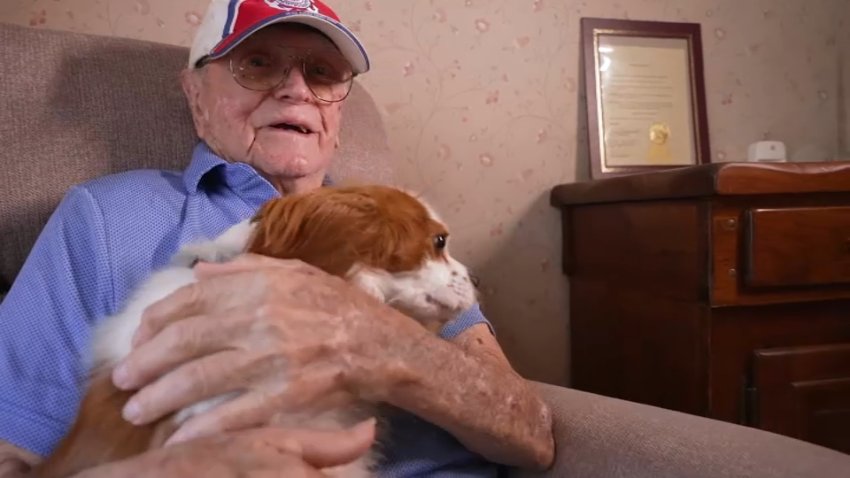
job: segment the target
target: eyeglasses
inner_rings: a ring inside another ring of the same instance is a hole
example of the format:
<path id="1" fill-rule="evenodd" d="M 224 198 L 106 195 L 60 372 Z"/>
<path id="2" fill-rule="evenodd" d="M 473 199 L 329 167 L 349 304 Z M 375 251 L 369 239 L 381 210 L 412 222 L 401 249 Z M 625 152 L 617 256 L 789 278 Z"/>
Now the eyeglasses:
<path id="1" fill-rule="evenodd" d="M 268 48 L 234 52 L 230 57 L 229 67 L 234 79 L 241 86 L 247 89 L 257 91 L 269 91 L 278 87 L 288 78 L 294 65 L 300 66 L 305 83 L 317 99 L 327 102 L 338 102 L 344 100 L 350 92 L 354 77 L 350 63 L 338 52 L 300 50 L 283 47 Z"/>

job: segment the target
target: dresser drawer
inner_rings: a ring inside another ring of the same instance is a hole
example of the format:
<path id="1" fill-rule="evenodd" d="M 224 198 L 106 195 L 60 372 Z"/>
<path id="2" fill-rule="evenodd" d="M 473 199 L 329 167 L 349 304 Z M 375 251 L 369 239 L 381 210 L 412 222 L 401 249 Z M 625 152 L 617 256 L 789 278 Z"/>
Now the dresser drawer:
<path id="1" fill-rule="evenodd" d="M 753 360 L 753 383 L 757 396 L 752 413 L 759 428 L 816 443 L 850 454 L 850 436 L 847 432 L 850 427 L 850 344 L 833 344 L 818 346 L 782 348 L 755 350 Z"/>
<path id="2" fill-rule="evenodd" d="M 745 285 L 752 287 L 772 287 L 809 286 L 850 283 L 850 207 L 816 207 L 811 208 L 754 209 L 748 210 L 745 234 L 744 261 L 746 272 L 743 278 Z"/>

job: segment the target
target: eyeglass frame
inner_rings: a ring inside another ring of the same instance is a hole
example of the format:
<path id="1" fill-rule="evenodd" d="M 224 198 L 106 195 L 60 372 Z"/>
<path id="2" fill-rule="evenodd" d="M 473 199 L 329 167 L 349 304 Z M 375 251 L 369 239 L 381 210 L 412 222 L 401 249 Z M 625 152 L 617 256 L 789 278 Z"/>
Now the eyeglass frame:
<path id="1" fill-rule="evenodd" d="M 291 66 L 279 82 L 270 88 L 259 90 L 246 87 L 238 80 L 233 65 L 233 56 L 228 53 L 228 68 L 234 81 L 241 87 L 247 90 L 252 91 L 266 92 L 271 91 L 280 86 L 288 77 L 292 70 Z M 347 81 L 349 85 L 346 94 L 341 98 L 337 100 L 327 100 L 318 96 L 310 85 L 305 81 L 314 98 L 325 103 L 338 103 L 345 100 L 350 94 L 353 88 L 354 79 L 359 76 L 359 73 L 352 71 L 351 77 Z M 213 61 L 209 55 L 204 55 L 195 62 L 195 68 L 199 69 L 204 67 Z M 299 58 L 301 65 L 301 74 L 306 77 L 305 69 L 306 65 L 303 57 Z"/>

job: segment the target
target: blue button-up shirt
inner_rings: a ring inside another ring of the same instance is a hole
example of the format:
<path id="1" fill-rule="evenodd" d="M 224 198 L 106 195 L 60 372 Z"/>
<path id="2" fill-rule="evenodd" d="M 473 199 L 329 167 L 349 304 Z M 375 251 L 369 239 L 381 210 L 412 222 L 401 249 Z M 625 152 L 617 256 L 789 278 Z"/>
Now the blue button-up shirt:
<path id="1" fill-rule="evenodd" d="M 71 425 L 82 397 L 91 330 L 101 319 L 118 311 L 133 289 L 155 269 L 165 265 L 180 246 L 190 241 L 214 237 L 234 224 L 253 215 L 262 204 L 280 193 L 248 164 L 226 162 L 201 142 L 194 150 L 191 163 L 182 173 L 158 170 L 138 170 L 103 177 L 71 188 L 50 218 L 0 308 L 0 438 L 39 455 L 48 455 Z M 385 476 L 495 476 L 495 469 L 460 445 L 450 434 L 413 416 L 406 414 L 394 418 L 383 471 Z M 477 323 L 488 323 L 477 305 L 446 326 L 440 335 L 449 339 Z"/>

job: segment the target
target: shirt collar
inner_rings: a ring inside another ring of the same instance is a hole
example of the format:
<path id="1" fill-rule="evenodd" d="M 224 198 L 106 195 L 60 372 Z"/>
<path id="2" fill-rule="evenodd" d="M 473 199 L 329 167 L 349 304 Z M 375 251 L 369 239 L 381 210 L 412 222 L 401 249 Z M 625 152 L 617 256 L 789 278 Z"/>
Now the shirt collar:
<path id="1" fill-rule="evenodd" d="M 201 188 L 201 184 L 207 176 L 215 176 L 217 180 L 236 190 L 242 190 L 259 187 L 276 191 L 272 185 L 249 165 L 244 163 L 232 163 L 225 160 L 212 151 L 204 141 L 199 141 L 193 150 L 192 159 L 189 165 L 183 173 L 183 182 L 187 192 L 194 195 Z M 323 186 L 328 186 L 334 183 L 327 174 L 323 179 Z"/>
<path id="2" fill-rule="evenodd" d="M 196 193 L 203 178 L 215 168 L 226 166 L 228 163 L 213 152 L 203 141 L 199 141 L 193 151 L 191 161 L 189 165 L 184 171 L 183 176 L 184 186 L 190 194 Z"/>

